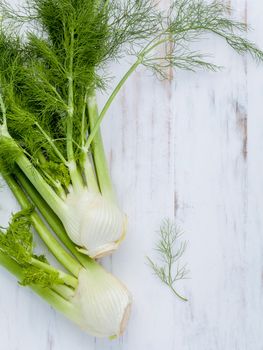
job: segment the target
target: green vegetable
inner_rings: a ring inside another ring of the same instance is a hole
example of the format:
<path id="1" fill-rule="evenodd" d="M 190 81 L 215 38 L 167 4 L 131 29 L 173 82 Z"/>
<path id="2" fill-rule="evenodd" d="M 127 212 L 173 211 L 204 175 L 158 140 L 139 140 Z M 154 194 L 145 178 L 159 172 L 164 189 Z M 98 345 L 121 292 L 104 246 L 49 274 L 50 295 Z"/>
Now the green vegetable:
<path id="1" fill-rule="evenodd" d="M 51 305 L 86 331 L 98 337 L 113 337 L 121 335 L 125 328 L 130 313 L 131 297 L 125 286 L 93 260 L 84 256 L 78 261 L 72 257 L 52 234 L 32 206 L 29 200 L 22 190 L 14 177 L 9 175 L 4 177 L 23 209 L 13 216 L 8 228 L 0 231 L 0 264 L 18 277 L 21 285 L 30 287 Z M 50 250 L 50 251 L 69 272 L 65 273 L 50 265 L 44 255 L 38 256 L 34 254 L 33 235 L 31 231 L 31 224 Z M 67 234 L 62 230 L 59 234 L 59 222 L 56 231 L 61 238 Z M 78 256 L 78 252 L 71 245 L 71 252 Z M 21 179 L 25 176 L 20 174 Z"/>
<path id="2" fill-rule="evenodd" d="M 152 70 L 160 77 L 164 78 L 168 67 L 192 70 L 203 68 L 215 70 L 217 66 L 207 61 L 202 53 L 191 51 L 190 43 L 202 37 L 204 33 L 211 32 L 221 37 L 240 54 L 247 52 L 259 60 L 263 59 L 263 54 L 255 45 L 238 35 L 246 30 L 246 26 L 229 18 L 227 14 L 227 7 L 214 0 L 211 4 L 198 0 L 175 0 L 167 12 L 162 12 L 149 0 L 109 1 L 79 0 L 30 0 L 26 6 L 15 11 L 4 3 L 0 2 L 2 10 L 2 29 L 0 37 L 0 104 L 1 115 L 0 142 L 1 172 L 9 171 L 17 164 L 32 184 L 62 222 L 71 240 L 78 245 L 82 252 L 92 257 L 100 257 L 116 250 L 126 233 L 126 216 L 118 206 L 110 177 L 99 127 L 115 97 L 127 79 L 140 65 Z M 113 60 L 120 59 L 125 53 L 135 57 L 135 61 L 113 91 L 105 105 L 99 113 L 96 102 L 96 92 L 107 87 L 107 66 Z M 19 30 L 23 28 L 23 36 Z"/>

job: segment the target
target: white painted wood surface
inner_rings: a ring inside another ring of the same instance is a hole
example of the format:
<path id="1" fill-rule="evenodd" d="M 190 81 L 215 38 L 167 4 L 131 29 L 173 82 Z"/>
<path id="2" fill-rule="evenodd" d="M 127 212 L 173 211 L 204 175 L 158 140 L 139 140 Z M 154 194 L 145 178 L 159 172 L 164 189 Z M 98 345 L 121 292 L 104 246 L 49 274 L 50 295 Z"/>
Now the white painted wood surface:
<path id="1" fill-rule="evenodd" d="M 85 334 L 53 310 L 27 289 L 17 286 L 16 280 L 1 268 L 0 275 L 0 350 L 147 350 L 263 350 L 263 114 L 262 110 L 263 92 L 263 66 L 259 66 L 248 57 L 240 58 L 220 40 L 212 37 L 196 46 L 215 53 L 216 61 L 226 67 L 219 73 L 201 72 L 194 74 L 187 72 L 175 72 L 173 81 L 159 82 L 141 69 L 131 78 L 112 107 L 103 127 L 112 174 L 121 203 L 129 217 L 129 230 L 127 238 L 115 256 L 104 260 L 104 264 L 127 284 L 134 296 L 133 312 L 128 329 L 123 338 L 113 341 L 95 339 Z M 177 222 L 185 229 L 189 243 L 186 259 L 191 270 L 192 279 L 179 286 L 189 300 L 188 304 L 180 302 L 153 276 L 146 264 L 145 256 L 152 253 L 152 248 L 157 237 L 156 231 L 163 217 L 175 217 Z M 263 2 L 259 0 L 231 0 L 237 18 L 248 21 L 255 29 L 248 35 L 263 48 Z M 7 223 L 10 213 L 18 207 L 8 190 L 4 187 L 0 193 L 0 225 Z M 125 70 L 125 65 L 117 65 L 112 68 L 120 74 Z M 100 97 L 101 105 L 105 97 Z"/>

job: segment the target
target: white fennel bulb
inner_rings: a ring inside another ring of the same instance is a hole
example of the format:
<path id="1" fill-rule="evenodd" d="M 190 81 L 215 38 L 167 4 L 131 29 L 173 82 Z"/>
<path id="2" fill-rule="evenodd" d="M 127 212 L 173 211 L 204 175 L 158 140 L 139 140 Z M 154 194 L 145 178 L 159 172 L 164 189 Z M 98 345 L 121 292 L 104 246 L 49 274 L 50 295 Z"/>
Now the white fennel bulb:
<path id="1" fill-rule="evenodd" d="M 72 299 L 72 303 L 76 308 L 79 315 L 77 321 L 81 328 L 90 334 L 97 337 L 118 337 L 124 332 L 130 315 L 132 301 L 132 297 L 130 293 L 124 285 L 120 281 L 97 264 L 93 264 L 95 265 L 89 269 L 84 269 L 80 271 L 76 293 Z"/>
<path id="2" fill-rule="evenodd" d="M 63 214 L 62 221 L 71 240 L 79 246 L 81 251 L 93 258 L 98 258 L 107 255 L 116 250 L 126 234 L 127 220 L 126 215 L 120 210 L 116 204 L 105 198 L 100 194 L 88 190 L 84 190 L 78 193 L 73 191 L 69 193 L 65 201 L 67 210 Z"/>

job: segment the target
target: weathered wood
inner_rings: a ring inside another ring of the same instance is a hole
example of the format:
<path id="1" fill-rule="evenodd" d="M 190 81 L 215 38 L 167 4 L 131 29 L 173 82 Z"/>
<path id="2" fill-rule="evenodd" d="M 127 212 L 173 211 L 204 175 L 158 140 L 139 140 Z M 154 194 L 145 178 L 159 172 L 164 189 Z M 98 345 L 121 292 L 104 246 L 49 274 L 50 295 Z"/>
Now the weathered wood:
<path id="1" fill-rule="evenodd" d="M 263 350 L 263 278 L 263 119 L 262 106 L 263 96 L 263 67 L 259 66 L 248 57 L 240 58 L 218 38 L 210 37 L 196 47 L 215 53 L 216 61 L 225 67 L 220 73 L 202 72 L 195 74 L 187 72 L 176 72 L 172 81 L 160 82 L 140 68 L 128 82 L 111 108 L 103 126 L 106 147 L 111 166 L 111 170 L 121 203 L 129 217 L 129 232 L 119 251 L 112 257 L 104 260 L 105 265 L 126 283 L 134 295 L 134 305 L 129 327 L 123 338 L 115 341 L 96 340 L 83 333 L 25 289 L 15 286 L 15 280 L 2 270 L 0 276 L 0 323 L 1 335 L 0 350 L 24 350 L 28 349 L 49 350 L 89 349 L 100 350 L 161 350 Z M 181 303 L 154 277 L 146 264 L 145 256 L 151 253 L 157 236 L 156 231 L 163 217 L 173 217 L 184 228 L 189 245 L 186 257 L 190 267 L 192 279 L 182 283 L 179 287 L 189 299 L 188 303 Z M 232 0 L 233 15 L 251 24 L 255 29 L 249 36 L 263 48 L 263 4 L 261 0 Z M 0 223 L 6 223 L 9 215 L 17 206 L 6 188 L 1 193 Z M 125 65 L 117 65 L 112 68 L 120 76 L 125 70 Z M 99 100 L 101 105 L 106 96 L 100 96 Z"/>

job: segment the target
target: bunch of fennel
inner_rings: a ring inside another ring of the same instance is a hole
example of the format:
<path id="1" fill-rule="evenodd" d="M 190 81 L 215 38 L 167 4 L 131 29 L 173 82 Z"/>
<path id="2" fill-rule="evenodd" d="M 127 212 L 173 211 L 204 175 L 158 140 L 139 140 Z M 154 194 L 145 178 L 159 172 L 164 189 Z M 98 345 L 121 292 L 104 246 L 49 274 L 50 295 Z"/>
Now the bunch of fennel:
<path id="1" fill-rule="evenodd" d="M 149 0 L 28 0 L 25 6 L 14 10 L 6 3 L 0 0 L 1 16 L 0 49 L 0 164 L 1 174 L 21 205 L 23 211 L 13 216 L 8 230 L 1 232 L 0 263 L 17 276 L 23 285 L 28 285 L 52 305 L 92 334 L 98 336 L 119 336 L 123 331 L 129 315 L 131 296 L 125 287 L 92 259 L 102 257 L 115 251 L 126 234 L 127 219 L 117 202 L 110 176 L 100 132 L 100 125 L 116 95 L 129 77 L 140 65 L 155 72 L 158 77 L 165 78 L 168 67 L 192 70 L 199 68 L 217 70 L 217 66 L 208 62 L 202 54 L 191 50 L 189 44 L 208 32 L 220 36 L 240 54 L 247 53 L 262 61 L 263 54 L 256 46 L 240 35 L 248 26 L 228 18 L 228 8 L 215 0 L 210 3 L 200 0 L 175 0 L 167 11 L 161 11 Z M 100 113 L 96 101 L 96 92 L 107 88 L 107 66 L 113 60 L 119 59 L 125 54 L 134 57 L 134 62 L 114 89 Z M 60 263 L 68 270 L 69 275 L 52 267 L 43 256 L 34 256 L 32 249 L 31 224 Z M 45 225 L 51 226 L 52 234 Z M 38 212 L 42 214 L 44 221 L 39 217 Z"/>
<path id="2" fill-rule="evenodd" d="M 129 317 L 132 299 L 131 295 L 123 284 L 94 260 L 78 252 L 68 237 L 61 222 L 52 212 L 50 208 L 46 203 L 42 203 L 42 199 L 18 168 L 16 171 L 16 176 L 4 174 L 4 179 L 20 204 L 22 210 L 13 216 L 8 228 L 4 231 L 0 229 L 0 264 L 20 279 L 20 285 L 29 286 L 40 296 L 56 309 L 77 324 L 84 330 L 97 337 L 114 337 L 119 336 L 123 333 Z M 31 226 L 32 226 L 54 256 L 68 272 L 62 271 L 50 265 L 45 255 L 36 255 L 33 250 L 34 244 Z M 43 214 L 48 217 L 48 222 L 59 239 L 55 238 L 24 192 L 28 192 L 36 205 L 41 204 Z M 23 190 L 17 180 L 23 184 Z"/>

